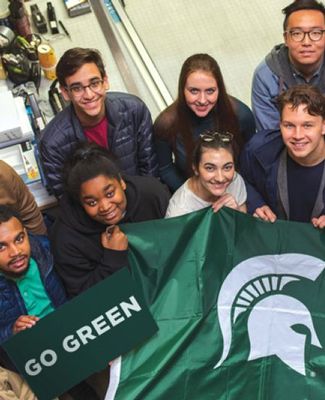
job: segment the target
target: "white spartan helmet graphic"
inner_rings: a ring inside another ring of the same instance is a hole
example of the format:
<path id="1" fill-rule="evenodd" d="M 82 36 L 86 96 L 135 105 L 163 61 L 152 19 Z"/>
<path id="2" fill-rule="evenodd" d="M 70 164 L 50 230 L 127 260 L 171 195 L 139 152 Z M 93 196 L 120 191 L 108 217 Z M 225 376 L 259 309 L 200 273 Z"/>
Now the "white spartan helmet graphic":
<path id="1" fill-rule="evenodd" d="M 300 374 L 305 375 L 305 346 L 306 338 L 305 334 L 295 332 L 291 327 L 297 323 L 306 326 L 311 334 L 311 344 L 320 348 L 322 347 L 316 334 L 310 312 L 302 302 L 290 296 L 280 293 L 289 282 L 299 281 L 301 277 L 314 281 L 322 272 L 325 266 L 324 261 L 311 256 L 300 254 L 283 254 L 281 255 L 268 255 L 251 258 L 240 263 L 229 273 L 222 285 L 217 302 L 217 309 L 220 327 L 223 339 L 223 351 L 220 359 L 215 368 L 220 367 L 229 354 L 232 340 L 232 329 L 238 318 L 242 313 L 249 312 L 247 327 L 250 346 L 249 361 L 268 356 L 275 355 L 291 368 Z"/>

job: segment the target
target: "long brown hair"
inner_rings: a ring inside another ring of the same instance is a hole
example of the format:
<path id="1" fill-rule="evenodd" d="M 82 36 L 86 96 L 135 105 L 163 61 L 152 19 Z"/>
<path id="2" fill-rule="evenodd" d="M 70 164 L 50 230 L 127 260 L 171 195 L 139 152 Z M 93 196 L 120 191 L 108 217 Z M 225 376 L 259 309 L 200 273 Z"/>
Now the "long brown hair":
<path id="1" fill-rule="evenodd" d="M 192 112 L 187 105 L 184 92 L 187 79 L 190 74 L 197 71 L 203 71 L 212 75 L 216 80 L 218 87 L 218 97 L 216 105 L 211 111 L 214 123 L 213 129 L 223 132 L 227 131 L 233 133 L 234 137 L 234 147 L 239 148 L 242 142 L 239 135 L 239 124 L 230 99 L 227 93 L 220 68 L 216 60 L 208 54 L 194 54 L 185 60 L 181 70 L 178 86 L 178 95 L 177 100 L 162 113 L 160 117 L 159 130 L 162 135 L 172 143 L 174 151 L 176 151 L 176 139 L 179 134 L 186 150 L 188 171 L 191 172 L 191 160 L 194 147 L 194 141 L 191 123 L 191 118 Z"/>

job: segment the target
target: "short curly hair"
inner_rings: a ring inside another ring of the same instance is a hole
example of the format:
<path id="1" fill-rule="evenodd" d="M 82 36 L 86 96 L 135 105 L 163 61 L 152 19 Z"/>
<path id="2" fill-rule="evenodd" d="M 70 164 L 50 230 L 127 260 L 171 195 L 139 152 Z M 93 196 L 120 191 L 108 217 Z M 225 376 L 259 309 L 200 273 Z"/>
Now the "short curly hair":
<path id="1" fill-rule="evenodd" d="M 325 99 L 324 95 L 320 92 L 318 88 L 310 85 L 304 84 L 300 84 L 292 87 L 285 92 L 280 95 L 277 100 L 280 113 L 282 117 L 282 113 L 285 106 L 289 104 L 292 109 L 297 109 L 301 105 L 305 105 L 307 110 L 310 115 L 316 116 L 320 116 L 325 120 Z"/>

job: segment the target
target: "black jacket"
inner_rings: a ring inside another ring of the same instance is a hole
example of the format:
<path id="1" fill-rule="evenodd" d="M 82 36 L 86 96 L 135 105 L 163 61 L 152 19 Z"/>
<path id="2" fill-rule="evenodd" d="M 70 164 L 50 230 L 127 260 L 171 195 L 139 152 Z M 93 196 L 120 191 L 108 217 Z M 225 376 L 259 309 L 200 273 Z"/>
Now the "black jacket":
<path id="1" fill-rule="evenodd" d="M 156 155 L 153 147 L 152 134 L 152 122 L 150 112 L 144 103 L 137 97 L 126 93 L 110 92 L 106 96 L 105 104 L 108 121 L 108 130 L 107 135 L 109 148 L 119 160 L 119 166 L 124 173 L 132 175 L 145 175 L 158 176 L 158 167 Z M 87 140 L 72 105 L 70 105 L 56 116 L 43 130 L 40 145 L 40 150 L 42 163 L 48 184 L 57 197 L 62 196 L 62 169 L 65 161 L 72 152 L 78 142 Z"/>
<path id="2" fill-rule="evenodd" d="M 61 213 L 52 230 L 50 235 L 57 271 L 63 281 L 67 292 L 70 297 L 75 296 L 128 264 L 127 257 L 128 251 L 117 251 L 104 248 L 101 244 L 101 233 L 105 230 L 105 226 L 89 217 L 81 206 L 71 201 L 68 196 L 63 195 L 60 202 Z M 121 223 L 145 221 L 164 217 L 168 204 L 170 195 L 166 188 L 156 178 L 128 176 L 124 178 L 127 186 L 126 191 L 127 206 L 126 213 Z"/>

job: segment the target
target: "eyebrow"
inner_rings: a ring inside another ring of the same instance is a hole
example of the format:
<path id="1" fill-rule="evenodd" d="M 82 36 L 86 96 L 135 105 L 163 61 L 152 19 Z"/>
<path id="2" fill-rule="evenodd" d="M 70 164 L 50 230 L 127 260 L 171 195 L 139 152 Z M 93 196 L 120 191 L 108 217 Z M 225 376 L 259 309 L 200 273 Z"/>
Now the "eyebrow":
<path id="1" fill-rule="evenodd" d="M 200 89 L 196 86 L 187 86 L 188 89 L 195 89 L 202 90 Z M 217 89 L 217 86 L 211 86 L 205 89 L 203 90 L 216 89 Z"/>
<path id="2" fill-rule="evenodd" d="M 91 78 L 87 81 L 90 82 L 92 82 L 97 80 L 101 80 L 103 79 L 100 75 L 99 77 L 97 76 Z M 72 83 L 69 85 L 70 87 L 73 86 L 78 86 L 83 85 L 82 82 L 76 82 Z"/>
<path id="3" fill-rule="evenodd" d="M 21 235 L 25 235 L 25 231 L 23 230 L 19 232 L 14 238 L 14 240 L 17 240 Z M 0 241 L 0 245 L 4 245 L 8 243 L 9 242 L 4 241 Z"/>
<path id="4" fill-rule="evenodd" d="M 109 184 L 103 188 L 103 192 L 105 192 L 110 189 L 115 187 L 114 186 L 113 184 Z M 96 198 L 95 196 L 91 195 L 87 195 L 82 197 L 83 200 L 92 199 Z"/>

